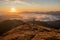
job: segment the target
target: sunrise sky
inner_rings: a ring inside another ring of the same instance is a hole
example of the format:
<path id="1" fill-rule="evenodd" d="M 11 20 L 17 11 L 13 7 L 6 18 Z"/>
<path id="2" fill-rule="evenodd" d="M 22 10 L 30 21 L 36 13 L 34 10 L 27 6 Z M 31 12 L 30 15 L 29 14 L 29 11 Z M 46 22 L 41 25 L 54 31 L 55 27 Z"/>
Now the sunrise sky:
<path id="1" fill-rule="evenodd" d="M 13 11 L 14 11 L 14 10 L 19 12 L 24 11 L 44 11 L 42 12 L 47 11 L 60 11 L 60 0 L 0 0 L 0 11 L 4 12 Z"/>

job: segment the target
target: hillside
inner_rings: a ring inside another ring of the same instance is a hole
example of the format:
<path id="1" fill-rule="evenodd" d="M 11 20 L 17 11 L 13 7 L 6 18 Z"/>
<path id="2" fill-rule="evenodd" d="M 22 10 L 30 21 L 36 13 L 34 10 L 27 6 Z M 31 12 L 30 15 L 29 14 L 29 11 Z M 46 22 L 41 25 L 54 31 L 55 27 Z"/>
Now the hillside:
<path id="1" fill-rule="evenodd" d="M 42 21 L 40 22 L 40 21 L 28 21 L 28 22 L 24 22 L 20 20 L 6 20 L 6 21 L 4 21 L 2 23 L 0 23 L 0 29 L 1 29 L 0 32 L 3 35 L 0 36 L 0 40 L 60 40 L 60 29 L 57 29 L 55 28 L 56 26 L 52 26 L 53 24 L 54 23 L 54 25 L 56 24 L 56 22 L 58 23 L 58 21 L 55 21 L 55 23 L 54 22 L 43 22 Z M 50 24 L 52 25 L 50 26 Z M 3 31 L 1 31 L 1 30 L 3 30 Z M 1 32 L 3 32 L 3 34 Z M 50 24 L 47 23 L 50 23 Z M 52 24 L 51 23 L 52 23 Z M 7 24 L 8 24 L 8 25 Z M 47 26 L 48 25 L 48 26 Z M 2 28 L 2 29 L 1 28 Z M 5 30 L 4 29 L 5 29 Z"/>
<path id="2" fill-rule="evenodd" d="M 22 22 L 24 21 L 16 20 L 6 20 L 0 23 L 0 35 L 1 35 L 6 32 L 10 30 L 19 25 L 25 24 Z"/>

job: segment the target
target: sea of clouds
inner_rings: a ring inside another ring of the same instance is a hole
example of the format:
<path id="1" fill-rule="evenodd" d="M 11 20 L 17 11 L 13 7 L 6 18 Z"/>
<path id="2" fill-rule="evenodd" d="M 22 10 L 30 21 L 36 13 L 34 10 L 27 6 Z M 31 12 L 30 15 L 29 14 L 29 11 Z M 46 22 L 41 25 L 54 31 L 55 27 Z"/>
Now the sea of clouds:
<path id="1" fill-rule="evenodd" d="M 39 14 L 35 13 L 37 14 L 33 13 L 19 13 L 21 14 L 13 15 L 0 14 L 0 20 L 9 20 L 7 19 L 12 20 L 14 19 L 18 20 L 29 21 L 34 21 L 32 20 L 39 21 L 53 21 L 60 20 L 60 18 L 56 16 L 48 14 Z"/>

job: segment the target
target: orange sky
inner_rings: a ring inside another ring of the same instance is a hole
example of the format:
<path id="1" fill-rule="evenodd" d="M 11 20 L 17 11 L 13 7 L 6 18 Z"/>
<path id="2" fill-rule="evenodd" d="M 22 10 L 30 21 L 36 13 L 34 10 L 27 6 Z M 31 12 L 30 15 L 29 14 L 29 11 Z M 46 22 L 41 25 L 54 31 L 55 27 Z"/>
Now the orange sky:
<path id="1" fill-rule="evenodd" d="M 28 8 L 24 9 L 26 8 L 21 9 L 23 8 L 19 9 L 21 8 L 17 9 L 19 8 L 15 8 L 16 12 L 20 12 L 29 11 L 37 11 L 41 12 L 52 11 L 60 11 L 58 9 L 50 8 Z M 10 7 L 9 9 L 1 9 L 0 12 L 8 12 L 12 11 Z"/>
<path id="2" fill-rule="evenodd" d="M 51 11 L 60 11 L 60 0 L 13 0 L 15 1 L 10 0 L 6 1 L 8 0 L 0 0 L 0 12 L 10 12 L 12 7 L 15 8 L 16 12 L 31 11 L 38 11 L 42 12 Z"/>

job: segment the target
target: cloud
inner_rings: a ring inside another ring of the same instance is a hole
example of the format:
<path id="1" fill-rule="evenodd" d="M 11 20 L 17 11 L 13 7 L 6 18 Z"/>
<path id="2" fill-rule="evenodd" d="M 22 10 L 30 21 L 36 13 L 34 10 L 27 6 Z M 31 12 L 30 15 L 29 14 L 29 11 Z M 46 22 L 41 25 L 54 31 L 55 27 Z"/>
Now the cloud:
<path id="1" fill-rule="evenodd" d="M 15 0 L 14 3 L 22 4 L 25 5 L 33 7 L 37 7 L 41 5 L 38 4 L 33 2 L 28 2 L 25 0 Z"/>
<path id="2" fill-rule="evenodd" d="M 27 0 L 0 0 L 0 1 L 4 1 L 3 5 L 4 4 L 14 6 L 14 5 L 19 7 L 23 7 L 32 8 L 38 8 L 39 6 L 40 5 L 33 2 L 27 2 Z"/>
<path id="3" fill-rule="evenodd" d="M 8 1 L 6 2 L 11 1 L 25 1 L 23 0 L 0 0 L 1 1 Z"/>
<path id="4" fill-rule="evenodd" d="M 23 0 L 4 0 L 7 1 L 25 1 Z"/>

